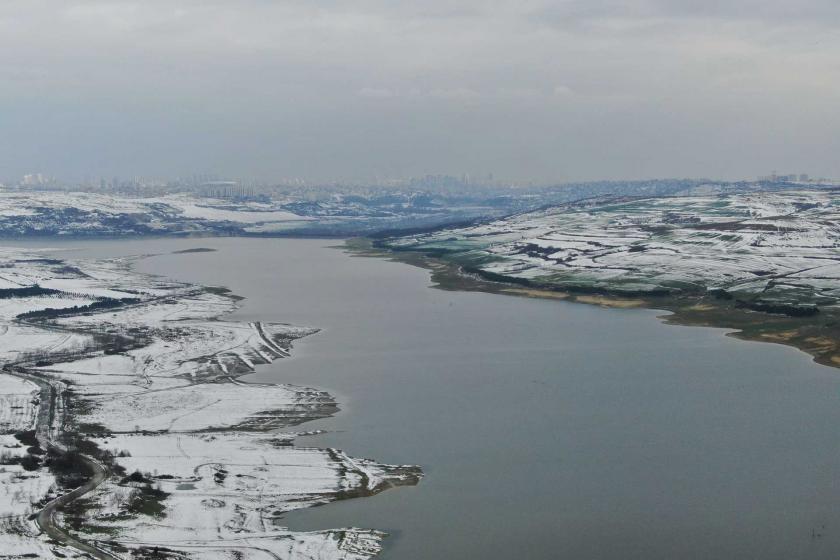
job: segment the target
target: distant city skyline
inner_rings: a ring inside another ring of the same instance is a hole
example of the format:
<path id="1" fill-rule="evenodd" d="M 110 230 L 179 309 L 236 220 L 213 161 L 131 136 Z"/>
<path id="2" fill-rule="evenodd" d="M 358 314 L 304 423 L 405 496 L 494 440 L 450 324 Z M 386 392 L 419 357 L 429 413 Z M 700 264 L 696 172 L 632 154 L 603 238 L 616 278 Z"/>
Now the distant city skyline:
<path id="1" fill-rule="evenodd" d="M 832 24 L 840 19 L 840 4 L 829 0 L 724 2 L 585 0 L 516 2 L 367 0 L 350 4 L 247 0 L 234 4 L 218 1 L 36 0 L 4 2 L 0 10 L 0 178 L 38 174 L 73 179 L 140 175 L 176 178 L 196 172 L 271 181 L 297 177 L 315 183 L 362 182 L 436 174 L 493 173 L 498 180 L 546 184 L 596 180 L 695 177 L 735 180 L 769 174 L 774 169 L 820 177 L 840 177 L 840 110 L 836 102 L 840 89 L 840 36 Z"/>
<path id="2" fill-rule="evenodd" d="M 337 181 L 315 181 L 304 178 L 280 178 L 269 180 L 211 174 L 196 174 L 174 177 L 159 177 L 138 175 L 126 177 L 85 177 L 80 179 L 52 176 L 38 172 L 25 174 L 19 178 L 0 178 L 0 187 L 60 187 L 66 189 L 76 187 L 97 187 L 101 190 L 148 186 L 161 187 L 185 187 L 208 186 L 229 187 L 238 186 L 283 187 L 369 186 L 374 187 L 496 187 L 545 187 L 604 182 L 679 181 L 739 182 L 802 183 L 840 183 L 840 179 L 814 176 L 808 173 L 778 173 L 774 170 L 771 174 L 732 180 L 709 177 L 657 177 L 638 179 L 605 179 L 586 181 L 547 182 L 519 181 L 512 179 L 498 180 L 493 173 L 449 175 L 443 174 L 430 174 L 414 177 L 380 177 L 373 180 Z"/>

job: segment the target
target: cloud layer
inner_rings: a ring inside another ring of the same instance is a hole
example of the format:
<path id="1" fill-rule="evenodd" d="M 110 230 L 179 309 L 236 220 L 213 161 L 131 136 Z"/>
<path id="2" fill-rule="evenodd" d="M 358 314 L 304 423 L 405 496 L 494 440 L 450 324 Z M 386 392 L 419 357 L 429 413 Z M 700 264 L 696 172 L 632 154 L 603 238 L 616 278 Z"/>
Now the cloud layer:
<path id="1" fill-rule="evenodd" d="M 306 177 L 315 180 L 354 179 L 434 173 L 493 173 L 502 177 L 541 181 L 664 176 L 744 177 L 775 170 L 840 176 L 837 97 L 840 92 L 840 34 L 832 23 L 840 21 L 840 3 L 820 0 L 788 1 L 587 0 L 563 1 L 312 1 L 64 1 L 14 0 L 0 5 L 0 178 L 35 171 L 65 175 L 173 175 L 203 172 L 259 178 Z"/>

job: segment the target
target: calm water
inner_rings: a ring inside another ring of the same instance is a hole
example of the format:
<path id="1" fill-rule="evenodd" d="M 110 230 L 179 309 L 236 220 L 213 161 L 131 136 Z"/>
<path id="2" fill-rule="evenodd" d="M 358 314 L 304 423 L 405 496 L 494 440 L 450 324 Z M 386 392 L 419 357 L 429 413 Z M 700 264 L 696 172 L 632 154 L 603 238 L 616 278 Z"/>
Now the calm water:
<path id="1" fill-rule="evenodd" d="M 71 243 L 85 249 L 74 254 L 103 255 L 163 252 L 193 247 L 215 247 L 219 252 L 161 256 L 142 262 L 140 269 L 189 281 L 227 286 L 248 298 L 236 318 L 319 326 L 323 332 L 297 344 L 294 357 L 261 369 L 252 379 L 304 384 L 327 389 L 341 400 L 343 411 L 334 418 L 304 425 L 304 429 L 325 428 L 330 434 L 302 439 L 298 443 L 334 447 L 385 462 L 421 464 L 427 475 L 419 487 L 390 490 L 370 499 L 351 500 L 291 514 L 287 523 L 296 530 L 356 526 L 384 529 L 390 533 L 382 559 L 742 559 L 837 558 L 840 553 L 840 371 L 818 366 L 791 348 L 733 340 L 717 330 L 662 325 L 651 310 L 607 310 L 585 305 L 429 289 L 427 271 L 375 259 L 354 258 L 329 247 L 334 241 L 206 239 Z"/>

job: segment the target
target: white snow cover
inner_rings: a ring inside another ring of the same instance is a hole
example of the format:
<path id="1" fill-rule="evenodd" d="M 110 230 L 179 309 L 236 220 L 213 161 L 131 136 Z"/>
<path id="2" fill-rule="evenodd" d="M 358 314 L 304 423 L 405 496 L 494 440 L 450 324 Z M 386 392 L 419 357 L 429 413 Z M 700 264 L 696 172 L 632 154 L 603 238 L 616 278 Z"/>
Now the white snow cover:
<path id="1" fill-rule="evenodd" d="M 19 462 L 29 451 L 11 434 L 36 427 L 39 408 L 54 406 L 46 433 L 78 429 L 102 449 L 113 451 L 118 469 L 90 495 L 82 526 L 96 529 L 76 535 L 82 541 L 97 535 L 97 546 L 125 559 L 157 547 L 177 558 L 367 559 L 379 552 L 382 532 L 348 528 L 299 534 L 282 528 L 282 513 L 345 498 L 370 495 L 395 485 L 416 483 L 421 473 L 415 467 L 382 465 L 370 460 L 353 459 L 339 450 L 293 447 L 295 434 L 273 432 L 337 411 L 334 400 L 324 391 L 288 385 L 240 383 L 235 377 L 289 354 L 293 340 L 318 331 L 277 323 L 242 323 L 219 319 L 237 308 L 237 300 L 222 289 L 209 289 L 133 272 L 130 259 L 61 261 L 10 249 L 0 249 L 0 266 L 8 291 L 0 293 L 0 355 L 6 364 L 47 380 L 74 405 L 67 410 L 59 397 L 53 405 L 39 402 L 39 387 L 25 379 L 0 373 L 0 435 L 0 451 L 7 465 L 0 465 L 0 480 L 5 496 L 0 499 L 0 557 L 76 557 L 76 551 L 49 541 L 27 517 L 60 491 L 46 468 L 25 471 Z M 155 495 L 152 506 L 136 507 L 147 494 Z M 136 471 L 143 482 L 124 477 Z"/>
<path id="2" fill-rule="evenodd" d="M 0 434 L 9 434 L 34 428 L 34 424 L 38 398 L 37 400 L 38 387 L 31 382 L 6 374 L 0 374 Z"/>
<path id="3" fill-rule="evenodd" d="M 206 199 L 199 201 L 184 195 L 171 195 L 158 199 L 140 199 L 144 203 L 159 202 L 175 208 L 185 217 L 217 221 L 226 221 L 250 224 L 256 224 L 268 222 L 309 221 L 311 218 L 300 216 L 287 211 L 264 209 L 256 211 L 249 208 L 259 208 L 258 203 L 244 207 L 250 209 L 236 210 L 218 207 L 224 205 L 225 201 L 220 200 Z"/>
<path id="4" fill-rule="evenodd" d="M 456 258 L 491 273 L 556 285 L 590 286 L 615 290 L 649 291 L 665 289 L 671 291 L 722 289 L 790 303 L 836 305 L 840 299 L 840 207 L 835 190 L 806 189 L 709 196 L 693 196 L 637 199 L 621 198 L 594 199 L 512 216 L 475 226 L 391 239 L 388 245 L 400 249 L 444 248 L 456 251 Z"/>
<path id="5" fill-rule="evenodd" d="M 0 430 L 0 558 L 73 558 L 80 557 L 78 553 L 64 546 L 48 543 L 29 516 L 38 510 L 40 501 L 55 493 L 55 478 L 44 469 L 27 470 L 18 462 L 28 454 L 27 446 L 14 437 L 13 433 L 33 429 L 36 420 L 37 386 L 31 382 L 6 374 L 0 374 L 0 415 L 2 423 Z"/>
<path id="6" fill-rule="evenodd" d="M 91 525 L 119 533 L 120 543 L 152 543 L 175 549 L 186 543 L 220 547 L 226 539 L 237 540 L 252 534 L 260 548 L 284 558 L 334 558 L 333 554 L 347 554 L 346 558 L 363 558 L 378 551 L 381 534 L 373 531 L 291 533 L 282 527 L 282 514 L 294 509 L 324 504 L 343 497 L 376 493 L 389 485 L 409 481 L 410 471 L 394 467 L 385 467 L 371 461 L 353 459 L 338 450 L 288 447 L 292 435 L 271 439 L 262 434 L 227 432 L 221 433 L 166 434 L 157 436 L 125 434 L 96 439 L 99 444 L 122 455 L 116 460 L 129 471 L 147 472 L 159 489 L 171 495 L 165 500 L 166 510 L 162 516 L 112 520 L 131 501 L 135 488 L 112 480 L 97 490 L 97 509 L 89 513 Z M 295 548 L 308 550 L 313 556 L 286 556 Z"/>
<path id="7" fill-rule="evenodd" d="M 249 385 L 224 382 L 185 385 L 181 387 L 167 387 L 136 392 L 132 386 L 126 393 L 107 392 L 101 395 L 87 394 L 85 400 L 95 406 L 94 411 L 79 418 L 84 421 L 103 425 L 113 432 L 147 431 L 186 432 L 201 430 L 216 430 L 254 425 L 262 427 L 269 423 L 282 425 L 295 422 L 300 416 L 305 418 L 317 413 L 317 400 L 314 411 L 311 403 L 313 395 L 329 403 L 327 394 L 279 385 L 263 386 L 259 391 Z"/>
<path id="8" fill-rule="evenodd" d="M 278 210 L 269 205 L 257 203 L 238 203 L 233 210 L 231 202 L 223 199 L 197 198 L 187 194 L 175 194 L 158 197 L 127 197 L 98 193 L 74 192 L 36 192 L 17 193 L 0 191 L 0 216 L 15 216 L 36 217 L 42 209 L 47 209 L 54 212 L 68 209 L 76 211 L 113 215 L 150 214 L 153 209 L 163 207 L 173 214 L 179 214 L 189 218 L 213 221 L 226 221 L 253 224 L 253 223 L 308 220 L 309 218 L 297 215 L 288 211 Z"/>

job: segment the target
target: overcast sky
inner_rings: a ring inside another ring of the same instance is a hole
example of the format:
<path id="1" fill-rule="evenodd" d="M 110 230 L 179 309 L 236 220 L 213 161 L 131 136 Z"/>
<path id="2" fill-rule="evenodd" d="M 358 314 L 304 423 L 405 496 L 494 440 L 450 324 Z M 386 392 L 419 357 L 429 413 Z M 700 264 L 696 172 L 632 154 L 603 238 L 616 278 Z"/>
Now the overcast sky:
<path id="1" fill-rule="evenodd" d="M 497 177 L 548 182 L 610 178 L 687 177 L 743 178 L 776 171 L 840 177 L 840 3 L 836 0 L 559 0 L 416 0 L 321 1 L 221 0 L 64 1 L 12 0 L 0 2 L 0 178 L 36 171 L 67 177 L 127 175 L 166 176 L 206 173 L 271 180 L 286 177 L 357 180 L 437 173 L 494 173 Z"/>

